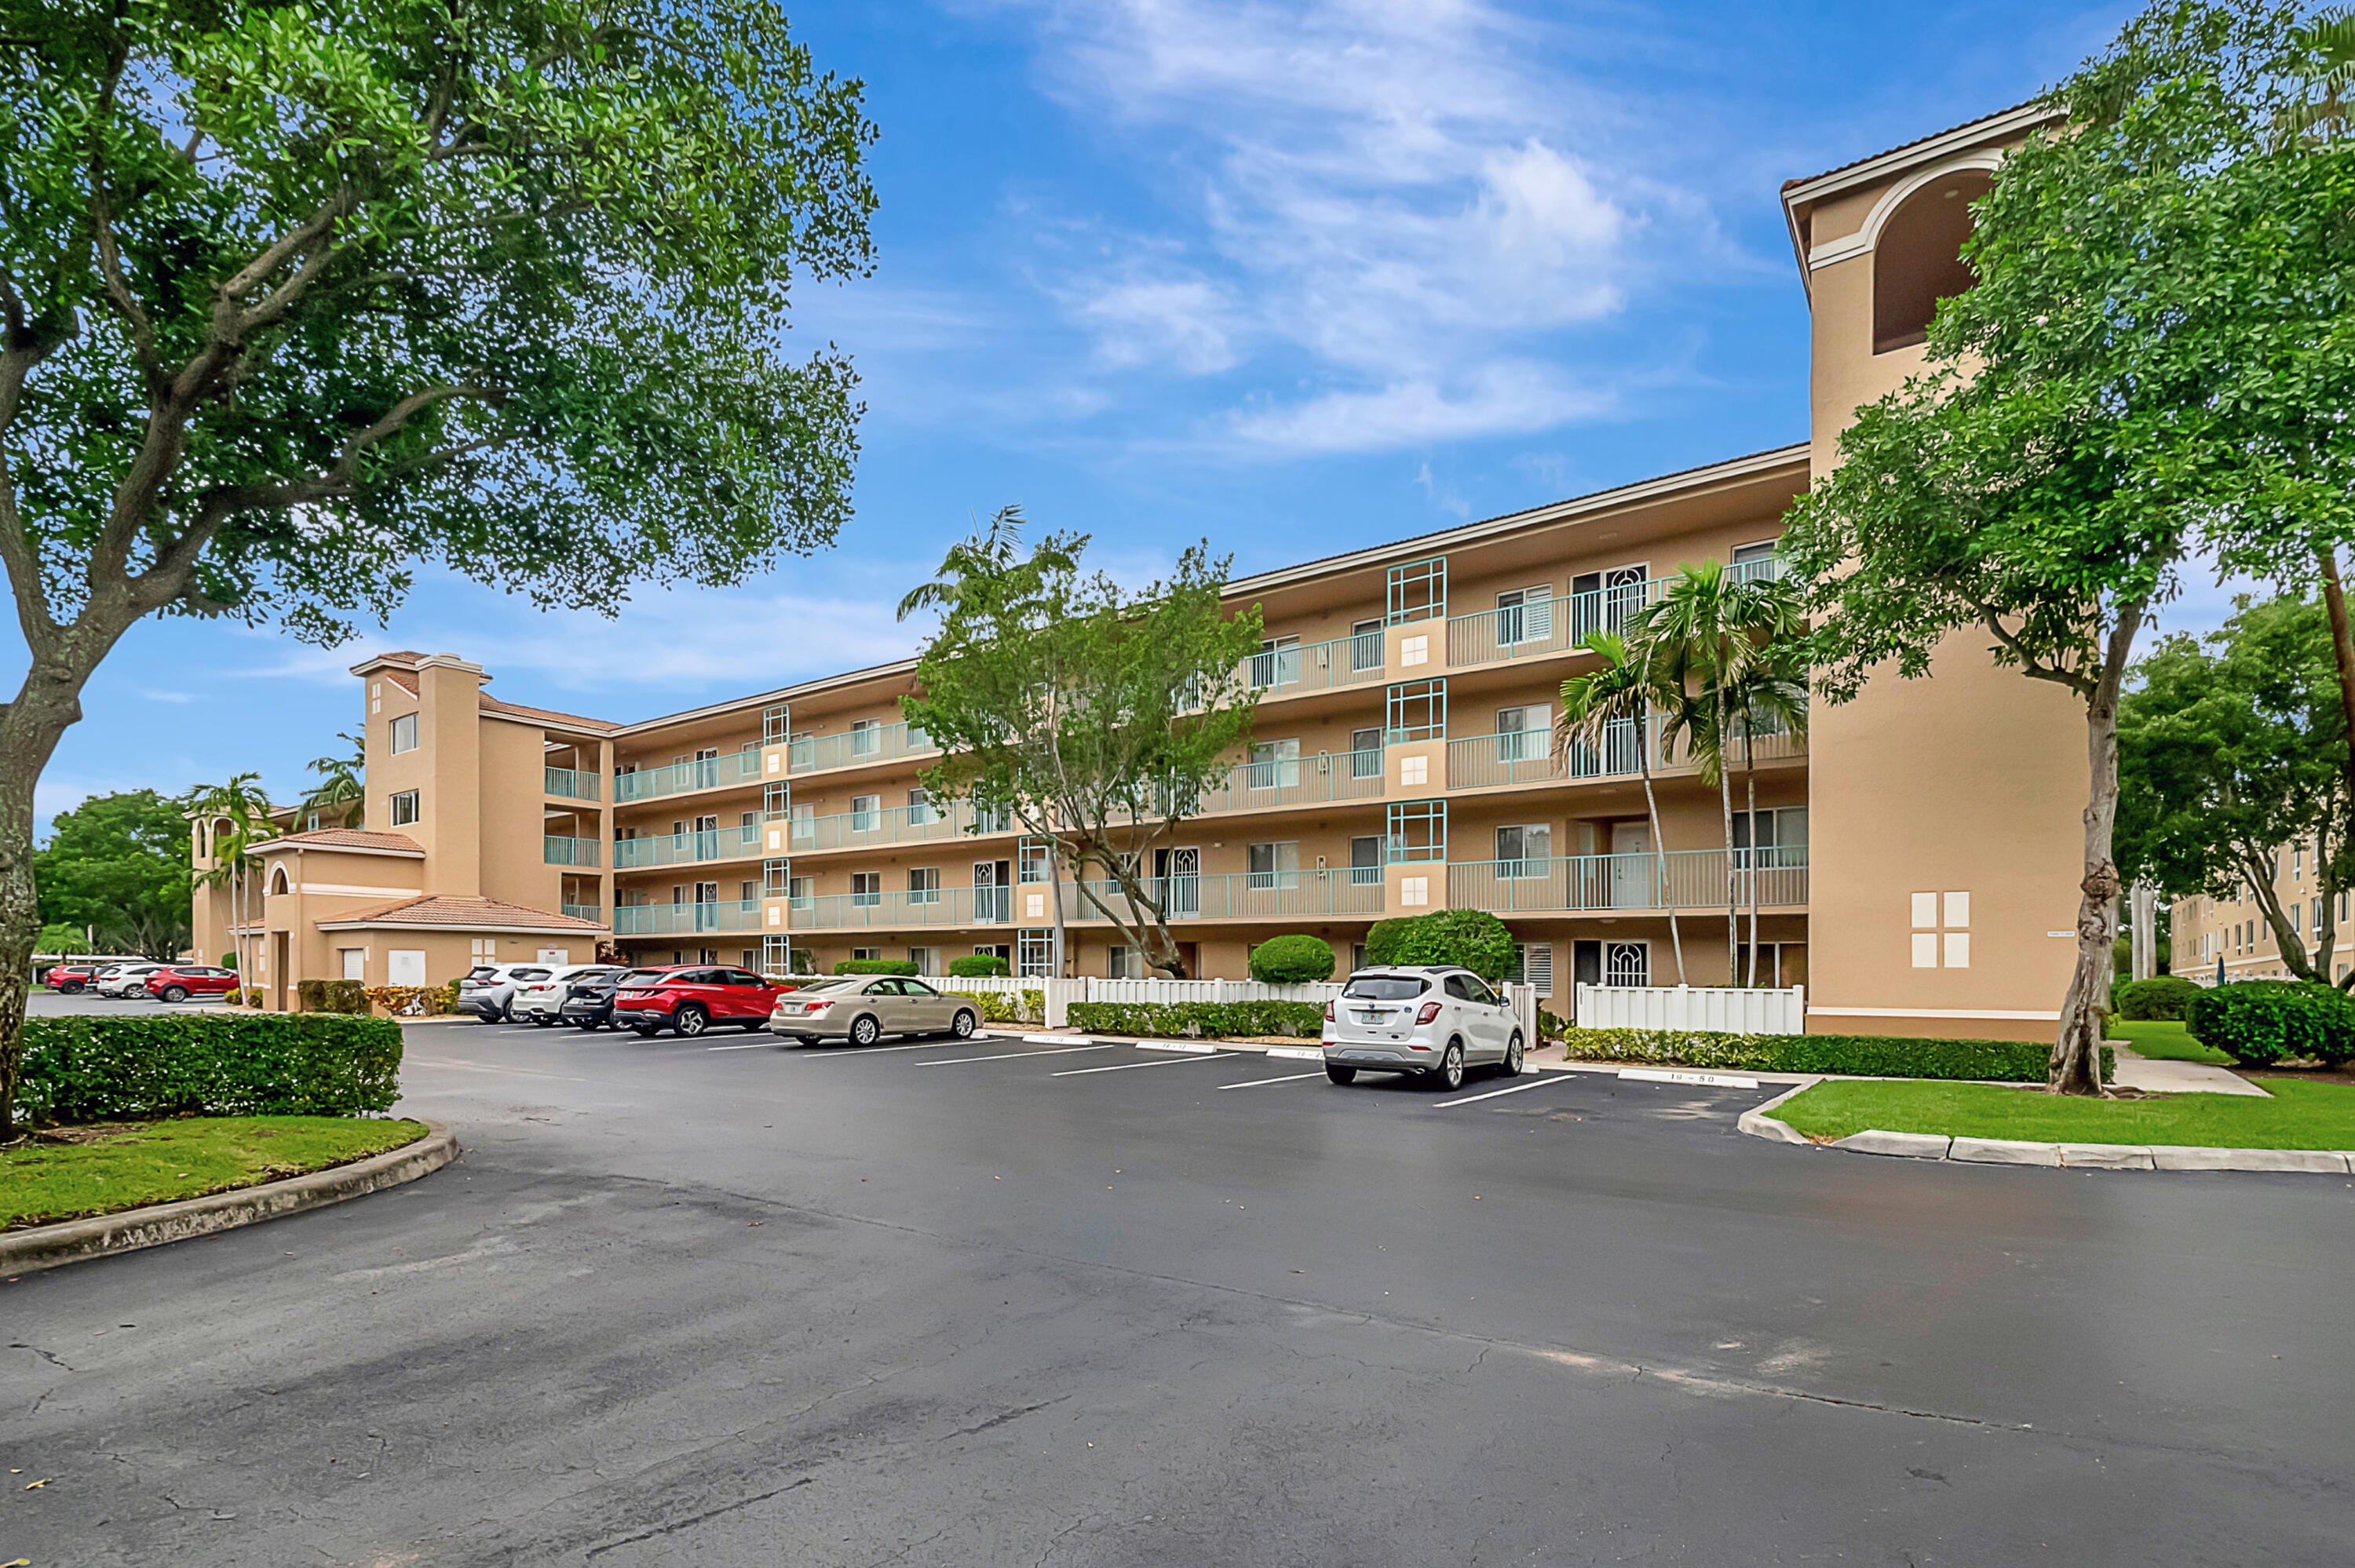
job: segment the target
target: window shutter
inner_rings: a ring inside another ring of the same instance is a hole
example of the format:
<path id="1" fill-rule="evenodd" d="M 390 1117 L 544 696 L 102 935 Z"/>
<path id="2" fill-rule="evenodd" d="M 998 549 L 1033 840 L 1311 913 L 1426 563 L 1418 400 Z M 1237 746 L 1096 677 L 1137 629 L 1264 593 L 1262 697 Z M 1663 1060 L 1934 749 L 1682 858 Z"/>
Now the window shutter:
<path id="1" fill-rule="evenodd" d="M 1550 583 L 1527 588 L 1523 592 L 1522 613 L 1523 640 L 1534 641 L 1550 640 L 1551 634 L 1551 590 Z"/>

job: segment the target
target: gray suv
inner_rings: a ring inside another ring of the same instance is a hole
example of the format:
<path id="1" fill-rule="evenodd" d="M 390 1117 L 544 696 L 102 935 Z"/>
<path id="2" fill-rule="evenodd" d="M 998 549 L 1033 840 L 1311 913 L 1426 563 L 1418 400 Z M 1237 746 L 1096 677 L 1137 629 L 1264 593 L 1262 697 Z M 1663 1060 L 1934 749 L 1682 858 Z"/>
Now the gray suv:
<path id="1" fill-rule="evenodd" d="M 1334 1084 L 1351 1084 L 1359 1071 L 1401 1072 L 1449 1090 L 1461 1086 L 1468 1066 L 1495 1065 L 1505 1077 L 1520 1073 L 1526 1043 L 1509 1000 L 1468 969 L 1449 966 L 1365 968 L 1351 974 L 1339 999 L 1327 1005 L 1321 1044 L 1327 1075 Z"/>

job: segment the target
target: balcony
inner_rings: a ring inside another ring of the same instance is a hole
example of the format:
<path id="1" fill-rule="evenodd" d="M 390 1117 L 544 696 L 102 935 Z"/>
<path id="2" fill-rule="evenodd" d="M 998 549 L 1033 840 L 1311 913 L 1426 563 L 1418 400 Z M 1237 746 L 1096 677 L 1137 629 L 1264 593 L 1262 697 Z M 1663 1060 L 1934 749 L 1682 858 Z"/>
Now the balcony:
<path id="1" fill-rule="evenodd" d="M 1385 887 L 1380 868 L 1345 869 L 1210 874 L 1154 879 L 1146 891 L 1163 904 L 1169 920 L 1376 918 L 1385 912 Z M 1068 885 L 1063 898 L 1068 923 L 1104 922 L 1104 917 Z M 1107 880 L 1089 883 L 1090 891 L 1106 906 L 1125 914 L 1125 905 L 1117 885 Z"/>
<path id="2" fill-rule="evenodd" d="M 1286 694 L 1339 688 L 1384 679 L 1384 636 L 1380 630 L 1306 644 L 1295 643 L 1266 650 L 1245 660 L 1241 673 L 1244 683 L 1253 691 Z"/>
<path id="3" fill-rule="evenodd" d="M 690 832 L 675 834 L 616 840 L 613 863 L 617 871 L 754 857 L 761 854 L 761 835 L 758 826 L 741 826 Z"/>
<path id="4" fill-rule="evenodd" d="M 552 836 L 544 836 L 544 863 L 592 868 L 600 865 L 600 841 L 595 839 Z"/>
<path id="5" fill-rule="evenodd" d="M 1805 844 L 1728 852 L 1719 850 L 1613 854 L 1451 863 L 1447 869 L 1449 907 L 1478 909 L 1499 915 L 1597 911 L 1725 908 L 1730 894 L 1737 906 L 1749 906 L 1753 892 L 1762 909 L 1804 908 L 1807 900 L 1807 857 Z"/>
<path id="6" fill-rule="evenodd" d="M 1382 749 L 1371 749 L 1292 758 L 1274 758 L 1234 764 L 1222 779 L 1206 789 L 1193 814 L 1209 815 L 1252 810 L 1380 800 L 1384 792 Z"/>
<path id="7" fill-rule="evenodd" d="M 838 929 L 950 927 L 1013 925 L 1013 887 L 981 887 L 954 886 L 913 892 L 879 892 L 801 896 L 793 900 L 787 919 L 795 931 Z"/>
<path id="8" fill-rule="evenodd" d="M 863 726 L 830 736 L 796 735 L 788 743 L 788 770 L 795 774 L 863 766 L 911 756 L 938 754 L 939 749 L 922 730 L 902 723 Z"/>
<path id="9" fill-rule="evenodd" d="M 593 801 L 600 800 L 599 777 L 595 772 L 547 767 L 545 770 L 545 793 L 564 798 Z"/>
<path id="10" fill-rule="evenodd" d="M 616 805 L 760 781 L 762 759 L 759 751 L 741 751 L 710 758 L 694 759 L 655 768 L 617 772 L 614 780 L 614 799 Z"/>
<path id="11" fill-rule="evenodd" d="M 594 904 L 568 904 L 559 905 L 559 912 L 566 916 L 602 924 L 602 906 Z"/>
<path id="12" fill-rule="evenodd" d="M 761 927 L 761 902 L 706 900 L 618 906 L 613 913 L 615 936 L 666 936 L 719 932 L 751 932 Z"/>
<path id="13" fill-rule="evenodd" d="M 1459 789 L 1635 776 L 1642 770 L 1636 725 L 1630 720 L 1611 725 L 1599 747 L 1582 743 L 1572 746 L 1564 758 L 1556 759 L 1549 730 L 1523 730 L 1448 741 L 1447 745 L 1447 789 Z M 1751 758 L 1761 763 L 1804 756 L 1804 742 L 1791 734 L 1760 734 L 1752 741 Z M 1681 744 L 1665 759 L 1655 751 L 1654 773 L 1683 772 L 1693 767 L 1689 748 Z M 1738 749 L 1734 760 L 1737 770 L 1742 761 Z"/>
<path id="14" fill-rule="evenodd" d="M 1617 631 L 1633 614 L 1658 599 L 1673 578 L 1653 578 L 1449 618 L 1447 621 L 1447 662 L 1451 669 L 1568 652 L 1595 630 Z M 1727 575 L 1739 579 L 1780 577 L 1781 562 L 1769 558 L 1730 565 Z"/>
<path id="15" fill-rule="evenodd" d="M 947 807 L 894 807 L 801 818 L 792 821 L 789 842 L 793 853 L 936 842 L 974 835 L 971 830 L 976 816 L 969 803 L 955 802 Z M 986 832 L 1001 834 L 1012 831 L 1011 821 L 1001 819 L 993 822 Z"/>

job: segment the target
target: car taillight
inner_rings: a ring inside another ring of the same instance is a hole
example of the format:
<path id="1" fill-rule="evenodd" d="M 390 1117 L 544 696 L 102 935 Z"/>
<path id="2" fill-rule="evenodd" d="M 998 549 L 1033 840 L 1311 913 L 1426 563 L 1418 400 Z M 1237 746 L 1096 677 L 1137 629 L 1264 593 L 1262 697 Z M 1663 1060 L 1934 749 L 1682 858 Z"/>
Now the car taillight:
<path id="1" fill-rule="evenodd" d="M 1441 1006 L 1440 1002 L 1434 1000 L 1424 1003 L 1418 1012 L 1416 1022 L 1418 1025 L 1429 1024 L 1437 1019 Z"/>
<path id="2" fill-rule="evenodd" d="M 1325 1022 L 1336 1022 L 1336 1007 L 1334 1001 L 1328 1001 L 1325 1007 L 1323 1015 Z"/>

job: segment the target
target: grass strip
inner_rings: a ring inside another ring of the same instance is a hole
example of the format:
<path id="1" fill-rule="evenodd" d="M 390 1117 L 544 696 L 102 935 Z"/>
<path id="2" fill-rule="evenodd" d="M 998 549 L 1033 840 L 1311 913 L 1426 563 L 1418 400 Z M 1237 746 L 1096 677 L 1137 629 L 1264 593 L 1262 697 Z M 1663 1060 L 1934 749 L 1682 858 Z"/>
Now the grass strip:
<path id="1" fill-rule="evenodd" d="M 1772 1113 L 1807 1137 L 1835 1139 L 1869 1128 L 2028 1141 L 2301 1150 L 2355 1150 L 2355 1086 L 2268 1079 L 2272 1098 L 2191 1093 L 2122 1101 L 2095 1100 L 2001 1086 L 1926 1082 L 1832 1082 L 1817 1085 Z"/>
<path id="2" fill-rule="evenodd" d="M 0 1154 L 0 1231 L 146 1206 L 242 1188 L 343 1164 L 415 1141 L 429 1130 L 417 1121 L 301 1116 L 187 1118 L 93 1129 L 88 1140 L 66 1144 L 44 1142 Z"/>
<path id="3" fill-rule="evenodd" d="M 2179 1021 L 2127 1021 L 2113 1019 L 2107 1027 L 2110 1036 L 2127 1041 L 2137 1054 L 2148 1059 L 2182 1061 L 2230 1066 L 2232 1059 L 2220 1050 L 2200 1044 L 2190 1034 L 2187 1024 Z"/>

